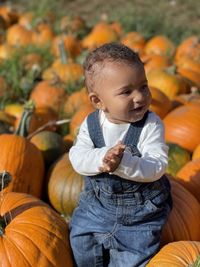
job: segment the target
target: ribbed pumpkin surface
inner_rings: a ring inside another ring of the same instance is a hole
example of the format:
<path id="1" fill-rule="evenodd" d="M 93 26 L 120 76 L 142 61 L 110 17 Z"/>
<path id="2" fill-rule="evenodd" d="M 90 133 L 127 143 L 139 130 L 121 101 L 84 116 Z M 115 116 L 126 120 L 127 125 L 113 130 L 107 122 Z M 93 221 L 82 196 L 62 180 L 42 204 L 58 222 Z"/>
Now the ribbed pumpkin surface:
<path id="1" fill-rule="evenodd" d="M 58 267 L 72 267 L 72 262 L 70 249 L 68 239 L 68 231 L 66 222 L 54 211 L 41 201 L 35 198 L 30 195 L 11 192 L 6 194 L 1 197 L 0 214 L 6 220 L 7 224 L 3 235 L 0 235 L 0 267 Z"/>
<path id="2" fill-rule="evenodd" d="M 2 134 L 0 137 L 0 145 L 1 149 L 0 158 L 0 172 L 7 171 L 12 175 L 13 179 L 9 186 L 4 190 L 9 191 L 13 191 L 27 193 L 31 194 L 38 197 L 41 195 L 41 191 L 44 173 L 44 164 L 41 152 L 36 148 L 36 146 L 29 142 L 26 138 L 10 134 Z"/>
<path id="3" fill-rule="evenodd" d="M 162 238 L 162 243 L 165 244 L 171 242 L 183 240 L 200 240 L 200 229 L 199 225 L 200 219 L 200 204 L 192 194 L 181 185 L 177 182 L 171 180 L 172 192 L 173 204 L 173 208 L 170 214 L 167 222 L 164 228 Z"/>
<path id="4" fill-rule="evenodd" d="M 184 267 L 193 266 L 193 265 L 197 258 L 200 253 L 200 242 L 190 241 L 178 241 L 180 242 L 176 242 L 170 243 L 163 247 L 152 259 L 147 265 L 147 267 Z"/>
<path id="5" fill-rule="evenodd" d="M 80 193 L 83 189 L 84 184 L 83 177 L 75 172 L 70 162 L 67 154 L 63 155 L 54 165 L 51 169 L 48 176 L 49 176 L 48 193 L 50 201 L 54 208 L 59 212 L 67 217 L 71 215 L 74 209 L 77 205 Z"/>
<path id="6" fill-rule="evenodd" d="M 169 142 L 178 144 L 182 147 L 192 152 L 197 146 L 200 142 L 200 105 L 193 103 L 194 104 L 190 103 L 191 104 L 183 105 L 173 110 L 169 113 L 168 113 L 164 119 L 165 131 L 166 141 Z"/>
<path id="7" fill-rule="evenodd" d="M 180 183 L 196 197 L 200 204 L 200 158 L 192 161 L 189 161 L 186 165 L 181 168 L 177 174 L 177 178 Z"/>

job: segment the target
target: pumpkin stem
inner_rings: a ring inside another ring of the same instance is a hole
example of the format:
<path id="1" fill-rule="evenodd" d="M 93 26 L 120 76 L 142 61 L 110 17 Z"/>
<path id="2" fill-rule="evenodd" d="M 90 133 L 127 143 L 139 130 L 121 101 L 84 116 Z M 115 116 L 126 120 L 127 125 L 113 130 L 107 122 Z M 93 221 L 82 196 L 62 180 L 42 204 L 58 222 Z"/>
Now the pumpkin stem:
<path id="1" fill-rule="evenodd" d="M 168 67 L 164 70 L 169 74 L 175 74 L 176 72 L 177 67 L 174 65 Z"/>
<path id="2" fill-rule="evenodd" d="M 4 230 L 6 226 L 6 222 L 4 218 L 5 217 L 0 216 L 0 235 L 1 237 L 4 233 Z"/>
<path id="3" fill-rule="evenodd" d="M 35 108 L 35 106 L 32 100 L 29 100 L 24 106 L 24 110 L 18 127 L 15 132 L 15 134 L 21 136 L 26 137 L 28 135 L 29 129 L 31 118 Z"/>
<path id="4" fill-rule="evenodd" d="M 67 64 L 67 60 L 64 44 L 65 43 L 61 40 L 58 45 L 59 49 L 59 52 L 62 65 L 63 64 Z"/>
<path id="5" fill-rule="evenodd" d="M 11 181 L 12 179 L 12 177 L 9 172 L 5 171 L 4 170 L 1 174 L 0 172 L 0 191 L 4 191 L 2 190 L 7 187 Z"/>

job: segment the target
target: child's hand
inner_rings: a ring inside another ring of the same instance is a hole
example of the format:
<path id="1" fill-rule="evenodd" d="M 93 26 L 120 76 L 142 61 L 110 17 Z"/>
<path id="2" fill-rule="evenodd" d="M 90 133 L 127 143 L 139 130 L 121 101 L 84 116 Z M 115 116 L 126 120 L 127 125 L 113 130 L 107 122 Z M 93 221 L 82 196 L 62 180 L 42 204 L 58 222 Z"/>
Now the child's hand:
<path id="1" fill-rule="evenodd" d="M 110 149 L 108 150 L 103 159 L 103 164 L 100 168 L 99 170 L 102 172 L 113 172 L 117 168 L 121 161 L 121 159 L 123 155 L 125 149 L 125 145 L 120 142 L 119 143 Z"/>

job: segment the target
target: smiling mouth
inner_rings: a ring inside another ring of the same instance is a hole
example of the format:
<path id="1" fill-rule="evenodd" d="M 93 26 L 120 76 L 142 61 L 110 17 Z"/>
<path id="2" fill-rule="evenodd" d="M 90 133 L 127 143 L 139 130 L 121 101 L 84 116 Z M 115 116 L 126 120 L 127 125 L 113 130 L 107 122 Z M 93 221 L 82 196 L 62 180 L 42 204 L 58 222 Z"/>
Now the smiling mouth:
<path id="1" fill-rule="evenodd" d="M 134 108 L 132 111 L 138 112 L 143 110 L 144 106 L 139 106 L 141 107 Z"/>

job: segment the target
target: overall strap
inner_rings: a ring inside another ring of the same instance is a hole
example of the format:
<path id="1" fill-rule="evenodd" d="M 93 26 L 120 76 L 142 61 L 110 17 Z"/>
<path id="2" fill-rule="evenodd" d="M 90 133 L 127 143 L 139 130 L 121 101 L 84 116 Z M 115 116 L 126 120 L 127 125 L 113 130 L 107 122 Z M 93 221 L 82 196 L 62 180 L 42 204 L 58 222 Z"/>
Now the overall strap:
<path id="1" fill-rule="evenodd" d="M 94 144 L 95 148 L 100 148 L 105 146 L 105 143 L 101 127 L 100 128 L 99 115 L 99 110 L 96 110 L 88 115 L 87 120 L 88 129 L 90 137 Z"/>
<path id="2" fill-rule="evenodd" d="M 141 157 L 141 155 L 137 147 L 140 135 L 147 118 L 149 113 L 149 111 L 147 111 L 144 116 L 141 120 L 130 124 L 130 126 L 127 133 L 125 137 L 124 143 L 130 150 L 133 156 L 137 156 Z"/>

